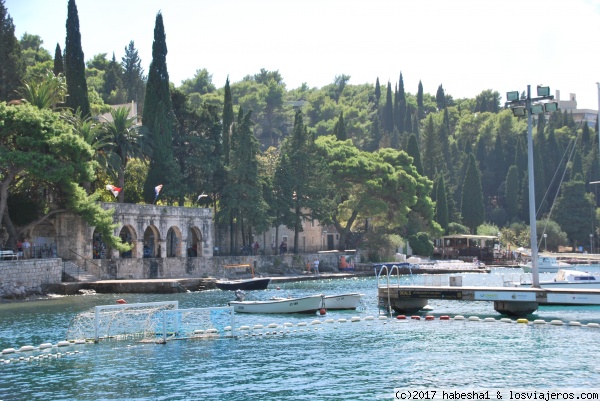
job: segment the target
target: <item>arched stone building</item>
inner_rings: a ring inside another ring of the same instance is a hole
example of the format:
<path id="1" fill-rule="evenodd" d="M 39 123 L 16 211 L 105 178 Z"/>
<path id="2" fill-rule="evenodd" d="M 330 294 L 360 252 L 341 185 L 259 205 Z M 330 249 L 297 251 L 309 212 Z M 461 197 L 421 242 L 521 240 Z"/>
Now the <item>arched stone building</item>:
<path id="1" fill-rule="evenodd" d="M 113 233 L 132 245 L 131 251 L 119 252 L 106 246 L 100 233 L 88 225 L 78 216 L 71 214 L 60 214 L 49 220 L 45 231 L 51 232 L 53 227 L 55 234 L 54 244 L 51 244 L 58 257 L 71 261 L 102 279 L 126 279 L 192 277 L 213 274 L 213 216 L 212 209 L 114 203 L 101 203 L 103 209 L 114 209 L 113 221 L 117 225 Z M 52 241 L 52 237 L 48 233 L 47 240 Z"/>

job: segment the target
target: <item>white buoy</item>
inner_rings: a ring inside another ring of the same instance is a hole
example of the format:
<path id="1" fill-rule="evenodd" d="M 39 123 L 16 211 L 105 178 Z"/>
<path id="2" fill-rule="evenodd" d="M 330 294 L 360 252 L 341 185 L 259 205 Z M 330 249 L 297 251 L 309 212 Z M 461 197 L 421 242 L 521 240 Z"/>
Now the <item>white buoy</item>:
<path id="1" fill-rule="evenodd" d="M 275 323 L 271 323 L 266 327 L 269 328 L 278 328 L 279 326 L 279 325 Z"/>
<path id="2" fill-rule="evenodd" d="M 389 318 L 387 317 L 388 316 L 382 315 L 377 318 L 380 320 L 386 320 Z"/>
<path id="3" fill-rule="evenodd" d="M 339 318 L 341 319 L 338 319 L 338 323 L 343 323 L 347 322 L 347 320 L 343 318 Z"/>
<path id="4" fill-rule="evenodd" d="M 39 349 L 43 349 L 52 348 L 52 344 L 50 343 L 42 343 L 41 345 L 40 343 Z"/>
<path id="5" fill-rule="evenodd" d="M 501 318 L 500 321 L 504 323 L 511 323 L 513 322 L 512 319 L 508 318 Z"/>
<path id="6" fill-rule="evenodd" d="M 594 328 L 600 328 L 600 324 L 596 323 L 589 323 L 588 322 L 587 327 Z"/>
<path id="7" fill-rule="evenodd" d="M 328 323 L 335 323 L 335 320 L 330 318 L 331 319 L 327 319 L 323 322 Z"/>
<path id="8" fill-rule="evenodd" d="M 570 321 L 568 325 L 571 326 L 581 326 L 583 325 L 579 322 L 575 321 Z"/>
<path id="9" fill-rule="evenodd" d="M 560 320 L 553 320 L 549 323 L 552 325 L 563 325 L 564 323 Z"/>
<path id="10" fill-rule="evenodd" d="M 368 316 L 363 319 L 366 321 L 370 321 L 374 320 L 374 317 L 372 316 Z"/>
<path id="11" fill-rule="evenodd" d="M 20 347 L 19 351 L 24 352 L 28 351 L 32 351 L 36 348 L 30 345 L 27 345 L 25 346 Z"/>
<path id="12" fill-rule="evenodd" d="M 452 319 L 457 320 L 465 320 L 465 317 L 461 315 L 457 315 Z"/>
<path id="13" fill-rule="evenodd" d="M 492 317 L 488 317 L 483 320 L 485 322 L 494 322 L 498 321 L 494 318 Z"/>
<path id="14" fill-rule="evenodd" d="M 250 330 L 250 327 L 248 326 L 240 326 L 239 329 L 240 331 L 245 330 Z"/>
<path id="15" fill-rule="evenodd" d="M 546 321 L 542 319 L 537 319 L 533 321 L 533 324 L 546 324 Z"/>
<path id="16" fill-rule="evenodd" d="M 282 325 L 285 327 L 293 327 L 293 324 L 289 322 L 286 322 Z"/>
<path id="17" fill-rule="evenodd" d="M 311 323 L 311 325 L 318 325 L 322 323 L 320 320 L 313 320 Z"/>
<path id="18" fill-rule="evenodd" d="M 2 351 L 2 354 L 11 354 L 16 352 L 16 349 L 14 348 L 7 348 Z"/>
<path id="19" fill-rule="evenodd" d="M 263 329 L 264 327 L 263 325 L 257 324 L 253 326 L 253 329 L 256 330 Z"/>
<path id="20" fill-rule="evenodd" d="M 298 327 L 305 326 L 308 324 L 305 322 L 299 322 L 297 325 Z"/>
<path id="21" fill-rule="evenodd" d="M 60 341 L 57 343 L 57 347 L 62 347 L 69 346 L 72 344 L 68 341 Z"/>
<path id="22" fill-rule="evenodd" d="M 351 322 L 357 322 L 361 321 L 360 317 L 352 317 L 351 320 Z"/>
<path id="23" fill-rule="evenodd" d="M 471 316 L 467 319 L 470 321 L 480 321 L 480 318 L 477 316 Z"/>

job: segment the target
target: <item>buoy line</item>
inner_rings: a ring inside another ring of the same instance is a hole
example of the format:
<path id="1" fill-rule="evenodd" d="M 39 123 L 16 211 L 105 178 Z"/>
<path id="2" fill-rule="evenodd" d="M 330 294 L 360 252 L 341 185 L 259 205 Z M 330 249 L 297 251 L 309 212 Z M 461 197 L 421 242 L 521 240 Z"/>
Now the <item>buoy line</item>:
<path id="1" fill-rule="evenodd" d="M 424 324 L 435 320 L 446 321 L 492 323 L 505 323 L 529 326 L 562 326 L 570 328 L 579 327 L 583 328 L 600 329 L 600 323 L 589 323 L 585 324 L 577 321 L 564 322 L 560 320 L 546 321 L 542 319 L 529 320 L 524 318 L 519 318 L 515 320 L 506 317 L 498 319 L 491 317 L 481 318 L 477 316 L 470 316 L 456 315 L 452 317 L 448 315 L 441 315 L 437 317 L 430 315 L 413 315 L 408 317 L 404 315 L 397 315 L 394 319 L 383 314 L 376 317 L 370 315 L 365 317 L 355 316 L 348 319 L 344 318 L 333 319 L 329 318 L 323 320 L 315 319 L 311 321 L 302 321 L 295 324 L 287 322 L 281 324 L 271 323 L 266 326 L 262 324 L 244 325 L 234 328 L 227 326 L 223 329 L 226 335 L 220 336 L 218 329 L 212 328 L 195 330 L 190 337 L 178 338 L 182 340 L 189 339 L 200 339 L 267 337 L 299 333 L 308 333 L 329 328 L 348 327 L 355 323 L 364 322 L 370 324 L 379 322 L 383 324 L 407 323 Z M 26 345 L 20 347 L 6 348 L 0 351 L 0 367 L 17 362 L 34 362 L 55 359 L 80 354 L 80 350 L 58 352 L 76 345 L 93 344 L 94 342 L 81 339 L 72 341 L 59 341 L 55 344 L 49 343 L 43 343 L 38 346 Z"/>

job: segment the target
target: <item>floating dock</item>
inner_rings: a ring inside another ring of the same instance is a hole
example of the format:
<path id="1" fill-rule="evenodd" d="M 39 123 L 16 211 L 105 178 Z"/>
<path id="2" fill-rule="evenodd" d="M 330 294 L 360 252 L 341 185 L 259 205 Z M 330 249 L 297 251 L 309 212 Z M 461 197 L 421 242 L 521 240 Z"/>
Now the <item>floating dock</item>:
<path id="1" fill-rule="evenodd" d="M 530 314 L 536 311 L 539 305 L 600 305 L 600 290 L 583 290 L 565 289 L 561 290 L 526 287 L 485 287 L 439 286 L 435 287 L 429 286 L 401 286 L 387 283 L 382 285 L 378 283 L 378 294 L 379 306 L 398 312 L 412 312 L 424 308 L 428 303 L 430 299 L 439 299 L 469 301 L 487 301 L 494 302 L 494 308 L 497 312 L 510 315 L 520 316 Z"/>

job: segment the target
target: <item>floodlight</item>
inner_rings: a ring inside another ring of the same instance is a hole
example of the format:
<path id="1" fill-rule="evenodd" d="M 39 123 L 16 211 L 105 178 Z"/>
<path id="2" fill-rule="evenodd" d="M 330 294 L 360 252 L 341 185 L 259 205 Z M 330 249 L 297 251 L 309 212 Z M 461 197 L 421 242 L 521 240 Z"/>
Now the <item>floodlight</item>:
<path id="1" fill-rule="evenodd" d="M 546 113 L 549 113 L 554 112 L 558 110 L 558 102 L 548 102 L 544 104 L 544 109 Z"/>
<path id="2" fill-rule="evenodd" d="M 544 105 L 540 103 L 539 103 L 531 106 L 531 113 L 534 114 L 539 114 L 544 113 Z"/>
<path id="3" fill-rule="evenodd" d="M 550 88 L 546 86 L 537 86 L 537 96 L 541 97 L 545 97 L 550 95 Z"/>
<path id="4" fill-rule="evenodd" d="M 519 99 L 519 92 L 517 91 L 506 92 L 507 100 L 509 102 L 520 100 Z"/>
<path id="5" fill-rule="evenodd" d="M 526 110 L 524 106 L 517 106 L 513 108 L 512 107 L 513 114 L 515 117 L 519 117 L 527 115 L 526 114 Z"/>

